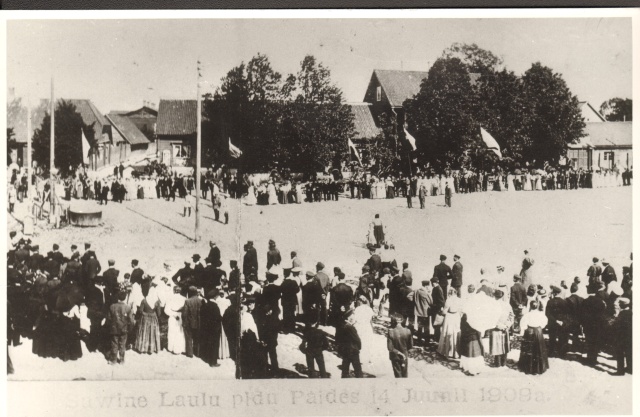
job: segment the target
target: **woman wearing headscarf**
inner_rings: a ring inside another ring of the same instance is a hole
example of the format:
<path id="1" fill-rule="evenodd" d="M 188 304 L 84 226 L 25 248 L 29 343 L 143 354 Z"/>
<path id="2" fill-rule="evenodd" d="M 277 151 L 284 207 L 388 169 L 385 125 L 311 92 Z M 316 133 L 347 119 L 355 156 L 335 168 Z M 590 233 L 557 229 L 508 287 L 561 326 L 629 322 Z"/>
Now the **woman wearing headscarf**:
<path id="1" fill-rule="evenodd" d="M 138 328 L 134 347 L 137 352 L 150 354 L 157 353 L 160 349 L 160 331 L 157 311 L 159 307 L 159 299 L 155 290 L 151 288 L 151 276 L 145 275 L 141 284 L 142 299 L 138 308 L 138 314 L 140 318 L 140 324 Z"/>
<path id="2" fill-rule="evenodd" d="M 443 323 L 439 342 L 437 352 L 443 356 L 453 358 L 460 358 L 459 348 L 461 333 L 461 322 L 462 302 L 455 288 L 452 287 L 447 290 L 447 297 L 444 308 L 445 317 Z"/>
<path id="3" fill-rule="evenodd" d="M 518 367 L 523 373 L 536 375 L 544 373 L 549 368 L 547 351 L 543 335 L 543 329 L 547 324 L 548 320 L 543 310 L 539 301 L 535 300 L 530 304 L 531 311 L 523 316 L 521 323 L 521 331 L 520 335 L 523 336 L 521 347 L 521 352 L 518 364 Z"/>
<path id="4" fill-rule="evenodd" d="M 509 303 L 509 299 L 506 293 L 500 289 L 496 289 L 494 293 L 495 298 L 499 306 L 500 312 L 500 316 L 495 328 L 490 330 L 489 334 L 490 348 L 489 354 L 494 358 L 494 363 L 496 367 L 501 367 L 506 365 L 507 354 L 510 350 L 509 330 L 514 320 L 514 316 L 513 311 Z"/>

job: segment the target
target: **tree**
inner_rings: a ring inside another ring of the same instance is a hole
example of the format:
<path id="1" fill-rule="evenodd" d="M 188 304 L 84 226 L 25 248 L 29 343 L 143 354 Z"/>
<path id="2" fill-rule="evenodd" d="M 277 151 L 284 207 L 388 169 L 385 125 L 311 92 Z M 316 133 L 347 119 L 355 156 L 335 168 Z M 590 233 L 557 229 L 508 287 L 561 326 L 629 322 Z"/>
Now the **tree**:
<path id="1" fill-rule="evenodd" d="M 602 103 L 600 107 L 600 113 L 604 116 L 607 121 L 632 121 L 632 99 L 624 99 L 616 97 Z"/>
<path id="2" fill-rule="evenodd" d="M 391 171 L 395 168 L 399 161 L 395 150 L 399 140 L 396 130 L 396 118 L 394 115 L 388 116 L 384 113 L 378 116 L 378 121 L 381 131 L 374 139 L 365 141 L 362 154 L 363 164 L 375 175 L 380 176 Z"/>
<path id="3" fill-rule="evenodd" d="M 475 43 L 470 45 L 461 43 L 455 43 L 443 51 L 442 58 L 448 59 L 457 58 L 466 66 L 469 72 L 482 74 L 497 71 L 503 63 L 502 59 L 494 54 L 490 51 L 481 48 L 477 45 Z"/>
<path id="4" fill-rule="evenodd" d="M 57 104 L 55 111 L 55 163 L 57 167 L 63 175 L 69 174 L 69 166 L 76 166 L 83 162 L 82 147 L 82 131 L 90 145 L 95 144 L 95 134 L 92 125 L 85 124 L 81 116 L 72 103 L 61 100 Z M 33 156 L 35 161 L 41 166 L 49 169 L 50 147 L 50 115 L 47 111 L 41 125 L 34 133 L 33 140 Z"/>
<path id="5" fill-rule="evenodd" d="M 404 104 L 408 129 L 416 139 L 419 157 L 422 163 L 427 162 L 437 168 L 444 168 L 449 162 L 458 165 L 457 158 L 479 140 L 479 128 L 476 118 L 478 104 L 476 94 L 472 88 L 467 68 L 459 58 L 439 58 L 429 70 L 427 78 L 422 82 L 421 88 L 414 98 L 406 100 Z"/>
<path id="6" fill-rule="evenodd" d="M 560 157 L 566 154 L 567 145 L 575 142 L 584 136 L 584 131 L 585 124 L 582 118 L 577 97 L 572 94 L 561 75 L 537 62 L 530 69 L 526 71 L 522 78 L 524 95 L 526 97 L 529 115 L 524 121 L 525 133 L 528 137 L 528 145 L 523 150 L 523 157 L 526 161 L 535 162 L 534 165 L 541 167 L 545 161 L 553 165 L 557 163 Z"/>
<path id="7" fill-rule="evenodd" d="M 6 129 L 7 135 L 7 165 L 10 165 L 12 163 L 11 154 L 13 150 L 17 149 L 17 142 L 15 138 L 14 130 L 15 129 L 11 127 Z"/>

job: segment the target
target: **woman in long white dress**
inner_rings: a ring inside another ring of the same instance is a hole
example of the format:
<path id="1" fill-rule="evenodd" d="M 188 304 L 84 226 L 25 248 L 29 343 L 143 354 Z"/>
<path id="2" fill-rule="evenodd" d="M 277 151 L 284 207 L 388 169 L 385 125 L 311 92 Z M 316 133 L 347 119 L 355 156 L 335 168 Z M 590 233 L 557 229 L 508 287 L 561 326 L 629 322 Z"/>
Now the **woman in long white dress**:
<path id="1" fill-rule="evenodd" d="M 512 174 L 508 174 L 507 177 L 507 191 L 510 192 L 515 191 L 513 178 L 514 180 L 514 175 Z"/>
<path id="2" fill-rule="evenodd" d="M 182 320 L 182 310 L 184 306 L 186 298 L 180 294 L 180 287 L 176 286 L 174 288 L 174 292 L 165 304 L 164 311 L 168 318 L 167 345 L 167 350 L 175 354 L 180 354 L 185 353 L 185 339 Z"/>
<path id="3" fill-rule="evenodd" d="M 542 176 L 539 172 L 537 175 L 536 173 L 536 191 L 541 191 L 542 189 Z"/>
<path id="4" fill-rule="evenodd" d="M 275 186 L 271 180 L 269 180 L 267 187 L 268 199 L 269 205 L 277 205 L 278 203 L 278 199 L 277 192 Z"/>
<path id="5" fill-rule="evenodd" d="M 221 331 L 221 338 L 219 348 L 219 359 L 223 359 L 230 358 L 230 352 L 228 340 L 226 334 L 224 330 L 224 326 L 222 326 Z M 224 297 L 224 293 L 221 292 L 219 297 L 215 301 L 219 308 L 221 316 L 223 316 L 228 307 L 231 305 L 231 301 L 228 298 Z"/>
<path id="6" fill-rule="evenodd" d="M 295 185 L 296 203 L 301 205 L 304 200 L 304 196 L 303 191 L 302 184 L 298 182 L 297 181 Z"/>
<path id="7" fill-rule="evenodd" d="M 354 326 L 361 341 L 360 359 L 363 371 L 378 376 L 386 371 L 386 366 L 388 362 L 388 353 L 386 339 L 384 336 L 376 334 L 373 330 L 372 320 L 375 313 L 366 300 L 358 299 L 356 305 L 352 318 Z"/>
<path id="8" fill-rule="evenodd" d="M 525 173 L 524 178 L 523 191 L 530 191 L 532 190 L 531 185 L 531 174 L 528 172 Z"/>
<path id="9" fill-rule="evenodd" d="M 256 204 L 257 202 L 254 185 L 252 183 L 248 188 L 247 194 L 242 200 L 245 205 L 251 206 Z"/>
<path id="10" fill-rule="evenodd" d="M 456 289 L 451 287 L 447 292 L 447 299 L 444 308 L 445 316 L 441 331 L 437 352 L 445 357 L 456 358 L 460 358 L 459 350 L 460 336 L 460 330 L 462 306 L 462 301 L 459 297 Z"/>

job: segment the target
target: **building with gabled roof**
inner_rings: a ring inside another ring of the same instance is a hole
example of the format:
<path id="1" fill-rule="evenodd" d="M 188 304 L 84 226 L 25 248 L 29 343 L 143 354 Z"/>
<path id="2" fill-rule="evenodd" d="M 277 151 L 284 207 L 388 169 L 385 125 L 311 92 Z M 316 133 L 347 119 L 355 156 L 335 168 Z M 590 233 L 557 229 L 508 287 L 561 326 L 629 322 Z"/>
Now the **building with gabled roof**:
<path id="1" fill-rule="evenodd" d="M 157 145 L 157 149 L 159 161 L 169 166 L 188 166 L 192 165 L 192 159 L 195 155 L 196 147 L 197 123 L 197 105 L 196 100 L 176 100 L 160 99 L 156 129 Z"/>
<path id="2" fill-rule="evenodd" d="M 617 168 L 622 169 L 627 168 L 631 168 L 633 164 L 632 137 L 632 122 L 587 122 L 585 128 L 585 135 L 578 143 L 569 145 L 567 155 L 568 160 L 574 168 L 591 169 L 596 170 L 600 168 L 610 169 Z"/>
<path id="3" fill-rule="evenodd" d="M 135 161 L 143 159 L 147 154 L 150 142 L 147 138 L 128 117 L 120 114 L 110 113 L 106 116 L 112 127 L 112 134 L 114 142 L 118 142 L 119 152 L 119 157 L 120 161 Z"/>
<path id="4" fill-rule="evenodd" d="M 370 103 L 348 103 L 354 117 L 354 124 L 355 130 L 354 141 L 360 141 L 374 138 L 380 134 L 381 130 L 377 125 L 374 119 L 371 108 L 372 107 Z"/>
<path id="5" fill-rule="evenodd" d="M 598 122 L 606 122 L 606 120 L 601 113 L 594 108 L 591 104 L 586 101 L 581 101 L 578 105 L 581 111 L 582 116 L 585 122 L 585 123 Z"/>

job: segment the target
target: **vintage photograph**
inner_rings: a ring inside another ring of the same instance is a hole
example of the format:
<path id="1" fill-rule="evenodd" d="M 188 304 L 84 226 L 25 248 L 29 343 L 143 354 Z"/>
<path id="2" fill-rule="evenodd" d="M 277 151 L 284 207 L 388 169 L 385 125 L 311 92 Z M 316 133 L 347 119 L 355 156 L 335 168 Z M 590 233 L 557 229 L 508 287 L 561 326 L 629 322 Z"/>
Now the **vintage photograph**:
<path id="1" fill-rule="evenodd" d="M 14 20 L 6 21 L 7 143 L 7 377 L 9 381 L 233 380 L 266 379 L 420 378 L 398 401 L 432 402 L 419 380 L 464 381 L 479 388 L 501 380 L 517 385 L 548 384 L 566 398 L 586 397 L 584 386 L 612 402 L 610 413 L 630 411 L 632 374 L 632 196 L 633 174 L 632 105 L 632 19 L 628 17 L 541 18 L 134 19 Z"/>

